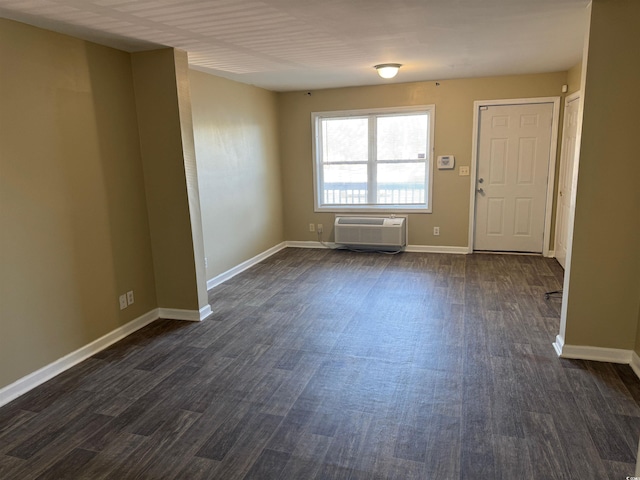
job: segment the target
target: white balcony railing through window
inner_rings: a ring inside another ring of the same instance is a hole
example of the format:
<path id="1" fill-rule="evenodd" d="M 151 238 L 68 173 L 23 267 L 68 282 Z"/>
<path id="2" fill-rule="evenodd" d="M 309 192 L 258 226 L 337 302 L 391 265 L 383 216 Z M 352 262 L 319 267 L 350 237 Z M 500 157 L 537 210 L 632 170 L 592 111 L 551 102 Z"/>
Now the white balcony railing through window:
<path id="1" fill-rule="evenodd" d="M 425 203 L 425 188 L 424 184 L 416 183 L 379 183 L 376 194 L 376 203 L 388 205 L 412 205 Z M 323 199 L 324 205 L 349 205 L 366 204 L 368 203 L 366 183 L 324 183 L 324 192 Z"/>

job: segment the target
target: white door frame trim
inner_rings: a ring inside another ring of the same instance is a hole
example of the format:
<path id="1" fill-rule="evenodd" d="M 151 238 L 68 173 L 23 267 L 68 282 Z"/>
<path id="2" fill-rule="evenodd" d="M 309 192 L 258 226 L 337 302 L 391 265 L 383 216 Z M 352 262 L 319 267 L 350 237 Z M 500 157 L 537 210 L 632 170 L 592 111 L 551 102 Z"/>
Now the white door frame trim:
<path id="1" fill-rule="evenodd" d="M 579 101 L 582 95 L 582 91 L 578 89 L 578 91 L 566 96 L 564 100 L 564 107 L 563 112 L 566 112 L 566 109 L 569 104 L 570 103 L 577 100 Z M 558 244 L 557 240 L 559 232 L 559 221 L 560 215 L 558 215 L 558 207 L 560 202 L 556 195 L 555 201 L 557 206 L 556 213 L 555 229 L 554 244 L 554 250 Z M 564 140 L 562 145 L 561 143 L 560 152 L 560 161 L 562 161 L 562 151 Z M 564 139 L 564 119 L 567 118 L 563 116 L 562 134 Z M 576 157 L 574 154 L 574 158 L 570 160 L 574 162 L 573 168 L 576 166 Z M 576 145 L 576 149 L 580 146 Z M 576 135 L 576 142 L 578 139 Z M 558 190 L 561 189 L 559 185 Z M 562 166 L 559 167 L 562 169 Z M 566 258 L 565 261 L 566 264 Z"/>
<path id="2" fill-rule="evenodd" d="M 468 241 L 468 253 L 473 253 L 475 226 L 475 205 L 477 174 L 479 122 L 480 107 L 485 106 L 510 105 L 539 104 L 549 103 L 553 104 L 548 175 L 543 244 L 543 256 L 550 257 L 549 245 L 550 239 L 554 187 L 559 123 L 560 103 L 560 96 L 544 97 L 474 101 L 472 148 L 470 180 L 469 236 Z"/>

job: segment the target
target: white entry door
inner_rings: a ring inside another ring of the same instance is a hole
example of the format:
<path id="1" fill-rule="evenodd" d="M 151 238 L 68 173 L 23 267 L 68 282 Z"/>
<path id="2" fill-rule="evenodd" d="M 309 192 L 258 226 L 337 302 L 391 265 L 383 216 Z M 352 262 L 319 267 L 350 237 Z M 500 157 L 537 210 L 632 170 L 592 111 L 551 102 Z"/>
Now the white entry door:
<path id="1" fill-rule="evenodd" d="M 502 105 L 480 107 L 478 150 L 474 250 L 526 252 L 542 253 L 543 248 L 546 202 L 553 120 L 553 103 Z"/>
<path id="2" fill-rule="evenodd" d="M 566 99 L 565 108 L 561 153 L 560 158 L 560 170 L 559 174 L 556 221 L 555 248 L 556 260 L 565 268 L 567 251 L 569 215 L 571 207 L 571 203 L 573 184 L 573 175 L 575 163 L 579 102 L 579 95 L 572 95 Z"/>

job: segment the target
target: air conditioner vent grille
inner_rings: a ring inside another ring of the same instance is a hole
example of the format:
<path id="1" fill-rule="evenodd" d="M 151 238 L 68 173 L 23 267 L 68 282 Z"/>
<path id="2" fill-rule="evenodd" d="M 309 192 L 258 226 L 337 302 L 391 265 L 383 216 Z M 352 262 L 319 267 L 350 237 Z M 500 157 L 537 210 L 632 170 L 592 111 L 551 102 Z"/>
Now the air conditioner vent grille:
<path id="1" fill-rule="evenodd" d="M 336 217 L 334 226 L 335 236 L 335 243 L 363 248 L 373 248 L 398 249 L 406 246 L 406 219 L 402 217 L 396 217 L 390 218 L 382 217 Z"/>
<path id="2" fill-rule="evenodd" d="M 383 225 L 385 220 L 384 218 L 377 218 L 355 217 L 338 217 L 338 224 L 345 225 Z"/>

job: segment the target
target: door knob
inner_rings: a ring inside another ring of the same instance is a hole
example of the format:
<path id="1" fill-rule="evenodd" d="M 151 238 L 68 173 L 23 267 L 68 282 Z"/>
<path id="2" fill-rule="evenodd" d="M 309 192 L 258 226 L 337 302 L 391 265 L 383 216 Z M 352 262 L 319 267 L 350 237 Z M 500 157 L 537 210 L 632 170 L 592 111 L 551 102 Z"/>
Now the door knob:
<path id="1" fill-rule="evenodd" d="M 483 188 L 478 188 L 477 191 L 478 193 L 483 194 L 484 194 L 484 192 Z"/>

